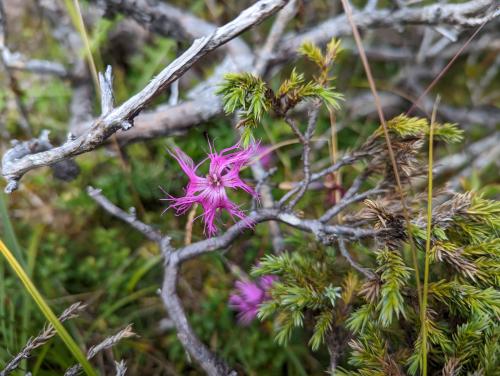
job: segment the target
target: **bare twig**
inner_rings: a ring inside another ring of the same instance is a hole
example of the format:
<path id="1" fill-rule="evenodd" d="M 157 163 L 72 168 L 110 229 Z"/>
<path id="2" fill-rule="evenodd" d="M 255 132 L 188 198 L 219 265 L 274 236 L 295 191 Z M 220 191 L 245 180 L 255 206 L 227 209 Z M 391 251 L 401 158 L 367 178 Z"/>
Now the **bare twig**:
<path id="1" fill-rule="evenodd" d="M 433 80 L 419 97 L 410 108 L 407 113 L 411 114 L 412 112 L 419 103 L 430 91 L 437 83 L 446 73 L 456 60 L 471 42 L 486 24 L 491 18 L 487 17 L 474 32 L 453 57 L 443 69 L 439 73 Z M 500 15 L 500 6 L 498 10 Z"/>
<path id="2" fill-rule="evenodd" d="M 500 132 L 496 132 L 469 145 L 461 152 L 447 156 L 435 162 L 435 166 L 433 172 L 435 179 L 449 175 L 459 170 L 460 171 L 465 166 L 470 165 L 470 163 L 478 158 L 483 158 L 482 154 L 486 151 L 496 150 L 494 148 L 500 144 Z"/>
<path id="3" fill-rule="evenodd" d="M 306 232 L 312 232 L 319 241 L 330 244 L 332 237 L 355 239 L 377 236 L 378 230 L 340 226 L 328 225 L 314 219 L 302 219 L 292 214 L 283 212 L 277 209 L 263 209 L 251 212 L 248 217 L 238 222 L 219 236 L 199 241 L 185 246 L 175 251 L 170 245 L 170 238 L 166 236 L 158 238 L 154 236 L 165 258 L 165 275 L 161 295 L 169 316 L 177 331 L 178 337 L 185 349 L 209 375 L 228 375 L 235 374 L 227 364 L 208 349 L 198 338 L 189 324 L 176 288 L 180 264 L 192 258 L 227 247 L 234 242 L 249 225 L 255 225 L 261 222 L 270 221 L 277 221 Z M 110 202 L 99 193 L 91 189 L 90 191 L 95 201 L 111 214 L 128 223 L 149 237 L 151 232 L 150 227 L 136 220 L 130 220 L 125 212 Z"/>
<path id="4" fill-rule="evenodd" d="M 155 110 L 142 113 L 135 119 L 134 127 L 127 132 L 117 132 L 118 141 L 123 144 L 179 133 L 221 114 L 223 111 L 220 99 L 216 96 L 215 92 L 225 73 L 241 71 L 254 71 L 253 56 L 249 48 L 237 38 L 226 45 L 231 47 L 228 51 L 230 55 L 216 68 L 212 77 L 195 88 L 187 95 L 188 100 L 175 106 L 161 106 Z M 183 28 L 192 34 L 190 38 L 200 37 L 212 25 L 179 9 L 174 12 L 160 12 L 160 9 L 170 10 L 172 6 L 165 8 L 159 2 L 131 1 L 108 2 L 117 12 L 124 6 L 123 12 L 145 25 L 151 20 L 161 26 L 168 23 L 171 18 L 179 19 Z M 271 62 L 285 59 L 295 56 L 297 48 L 305 41 L 323 43 L 336 36 L 351 35 L 351 30 L 344 15 L 341 15 L 316 26 L 307 32 L 285 36 L 283 41 L 277 45 L 277 51 L 270 54 Z M 424 25 L 440 23 L 440 17 L 433 15 L 432 11 L 440 13 L 434 8 L 425 7 L 394 11 L 387 10 L 365 11 L 356 13 L 354 17 L 360 28 L 395 27 L 413 22 Z M 368 48 L 367 53 L 370 57 L 394 60 L 414 60 L 414 55 L 403 48 L 390 49 L 386 46 L 376 46 L 376 48 Z M 482 12 L 491 1 L 466 2 L 458 8 L 454 7 L 451 11 L 466 16 L 475 12 Z M 467 48 L 492 49 L 499 48 L 495 39 L 489 38 L 483 42 L 471 45 Z M 456 47 L 452 45 L 449 49 L 438 56 L 454 56 Z M 438 4 L 444 8 L 445 13 L 449 13 L 448 4 Z M 156 28 L 150 30 L 167 35 L 168 29 L 163 32 Z M 80 129 L 88 128 L 91 124 L 86 122 Z M 142 3 L 152 8 L 142 10 Z M 392 18 L 393 11 L 399 17 L 397 20 Z M 198 27 L 196 22 L 203 22 L 202 26 Z M 177 12 L 182 12 L 182 16 L 176 17 Z M 429 52 L 429 56 L 436 57 L 434 53 Z M 168 20 L 162 23 L 158 20 Z"/>
<path id="5" fill-rule="evenodd" d="M 300 218 L 290 213 L 284 212 L 277 209 L 260 209 L 249 214 L 247 218 L 238 222 L 229 228 L 221 235 L 196 242 L 181 248 L 173 254 L 181 261 L 185 261 L 194 257 L 210 252 L 225 248 L 231 244 L 248 228 L 249 224 L 256 224 L 272 220 L 277 220 L 282 223 L 305 232 L 313 233 L 320 242 L 328 242 L 331 237 L 343 237 L 353 239 L 376 236 L 378 232 L 377 230 L 335 225 L 327 225 L 315 219 L 306 219 Z"/>
<path id="6" fill-rule="evenodd" d="M 448 181 L 448 187 L 452 190 L 458 190 L 462 182 L 466 177 L 470 177 L 474 171 L 482 171 L 491 164 L 497 162 L 497 168 L 500 167 L 498 163 L 500 160 L 500 144 L 496 143 L 492 148 L 486 149 L 477 157 L 465 168 Z"/>
<path id="7" fill-rule="evenodd" d="M 251 49 L 241 38 L 234 38 L 221 48 L 229 52 L 220 65 L 216 67 L 212 76 L 207 80 L 198 85 L 187 94 L 188 101 L 178 104 L 176 103 L 161 107 L 152 112 L 139 115 L 136 120 L 134 127 L 128 132 L 117 133 L 117 137 L 122 144 L 147 139 L 180 131 L 192 126 L 197 125 L 217 115 L 222 113 L 222 103 L 216 94 L 217 86 L 222 80 L 226 73 L 251 70 L 254 58 Z M 98 1 L 98 4 L 107 10 L 107 14 L 111 16 L 118 11 L 133 18 L 151 31 L 167 36 L 173 35 L 182 39 L 195 39 L 214 32 L 217 26 L 195 16 L 186 11 L 164 2 L 152 1 L 137 1 L 124 0 L 117 2 Z M 173 82 L 171 87 L 175 88 L 179 80 Z M 175 95 L 171 95 L 171 99 L 175 99 Z"/>
<path id="8" fill-rule="evenodd" d="M 160 242 L 162 238 L 161 233 L 150 226 L 137 219 L 136 215 L 133 211 L 128 213 L 122 210 L 110 202 L 102 193 L 100 189 L 96 189 L 92 187 L 87 187 L 87 191 L 90 197 L 111 214 L 118 218 L 127 223 L 131 226 L 145 235 L 149 239 L 155 242 Z"/>
<path id="9" fill-rule="evenodd" d="M 332 173 L 338 170 L 342 167 L 353 163 L 367 156 L 365 154 L 357 153 L 353 153 L 343 157 L 338 161 L 332 165 L 325 169 L 317 173 L 311 174 L 310 182 L 313 182 L 322 178 L 327 175 Z M 279 200 L 278 205 L 280 207 L 291 197 L 297 193 L 304 185 L 304 181 L 301 181 L 296 185 L 289 191 Z"/>
<path id="10" fill-rule="evenodd" d="M 300 130 L 294 119 L 289 115 L 286 115 L 284 118 L 285 122 L 288 124 L 295 135 L 303 145 L 306 141 L 305 137 Z"/>
<path id="11" fill-rule="evenodd" d="M 367 277 L 368 279 L 373 278 L 374 274 L 372 271 L 359 265 L 352 257 L 347 249 L 344 238 L 339 238 L 338 240 L 339 248 L 340 252 L 342 255 L 348 262 L 352 267 Z"/>
<path id="12" fill-rule="evenodd" d="M 223 375 L 236 375 L 236 371 L 231 371 L 230 367 L 207 348 L 198 338 L 194 332 L 188 321 L 180 299 L 177 294 L 178 264 L 177 258 L 175 257 L 176 253 L 173 253 L 171 257 L 166 260 L 165 273 L 161 296 L 169 315 L 177 330 L 177 335 L 183 346 L 189 353 L 200 365 L 208 375 L 214 376 Z"/>
<path id="13" fill-rule="evenodd" d="M 303 136 L 303 157 L 302 155 L 303 163 L 303 168 L 304 176 L 303 183 L 293 199 L 289 202 L 288 208 L 291 209 L 296 205 L 306 192 L 311 181 L 311 174 L 310 157 L 311 147 L 310 142 L 316 128 L 317 120 L 322 102 L 318 100 L 313 105 L 310 111 L 309 116 L 308 123 L 305 134 Z"/>
<path id="14" fill-rule="evenodd" d="M 177 40 L 193 40 L 211 34 L 217 29 L 217 25 L 213 24 L 167 2 L 155 0 L 126 0 L 114 1 L 96 0 L 97 4 L 106 11 L 106 15 L 111 17 L 118 13 L 120 13 L 135 20 L 144 27 L 154 32 L 164 36 L 173 37 Z M 252 59 L 247 58 L 252 55 L 249 46 L 240 38 L 235 38 L 229 42 L 223 48 L 229 53 L 230 57 L 235 63 L 230 65 L 235 69 L 246 60 L 250 60 L 250 65 Z"/>
<path id="15" fill-rule="evenodd" d="M 11 160 L 22 158 L 31 154 L 45 151 L 51 149 L 52 145 L 49 140 L 49 131 L 45 130 L 41 132 L 40 137 L 22 142 L 15 140 L 11 140 L 12 147 L 5 153 L 2 159 L 2 165 L 7 164 Z M 67 181 L 75 177 L 78 173 L 79 169 L 73 159 L 66 159 L 51 166 L 54 176 L 59 179 Z"/>
<path id="16" fill-rule="evenodd" d="M 361 193 L 349 195 L 347 194 L 334 206 L 325 212 L 319 219 L 319 220 L 323 222 L 327 222 L 342 211 L 348 206 L 354 203 L 359 202 L 369 197 L 385 192 L 385 189 L 374 188 Z"/>
<path id="17" fill-rule="evenodd" d="M 204 35 L 212 33 L 216 26 L 186 11 L 166 2 L 154 0 L 121 0 L 117 1 L 93 0 L 101 8 L 105 10 L 105 16 L 111 18 L 118 13 L 120 13 L 135 20 L 144 27 L 152 31 L 161 35 L 171 37 L 177 40 L 192 40 Z"/>
<path id="18" fill-rule="evenodd" d="M 5 47 L 3 50 L 3 61 L 6 67 L 10 70 L 15 70 L 31 72 L 36 74 L 45 75 L 51 75 L 63 78 L 71 77 L 66 68 L 61 63 L 44 60 L 34 59 L 28 59 L 19 52 L 12 52 Z"/>
<path id="19" fill-rule="evenodd" d="M 263 208 L 273 208 L 275 204 L 272 194 L 271 188 L 266 182 L 267 179 L 272 172 L 272 171 L 266 172 L 262 166 L 259 160 L 258 163 L 253 163 L 251 166 L 252 172 L 254 176 L 257 181 L 256 190 L 259 194 L 262 204 Z M 275 253 L 281 253 L 284 249 L 284 242 L 282 234 L 278 224 L 273 221 L 269 221 L 269 227 L 272 239 L 272 243 L 273 249 Z"/>
<path id="20" fill-rule="evenodd" d="M 230 55 L 216 68 L 212 77 L 192 90 L 188 95 L 188 100 L 175 106 L 161 106 L 154 111 L 141 113 L 135 120 L 134 127 L 127 132 L 120 132 L 116 135 L 120 143 L 124 144 L 182 132 L 222 113 L 222 106 L 219 99 L 215 94 L 216 88 L 225 73 L 233 71 L 250 71 L 254 69 L 252 53 L 245 43 L 236 38 L 227 44 Z M 156 1 L 138 1 L 125 0 L 117 2 L 99 2 L 111 8 L 110 15 L 114 12 L 122 12 L 147 27 L 153 22 L 156 26 L 149 29 L 170 36 L 169 31 L 180 27 L 190 33 L 186 38 L 196 38 L 215 29 L 215 26 L 171 5 Z M 441 22 L 440 12 L 435 7 L 414 7 L 396 11 L 382 10 L 356 12 L 354 16 L 360 28 L 392 27 L 396 28 L 412 22 L 423 25 Z M 298 46 L 307 40 L 318 43 L 327 42 L 331 37 L 352 34 L 344 14 L 318 25 L 303 33 L 287 35 L 283 42 L 278 44 L 278 51 L 271 55 L 272 60 L 294 57 Z M 445 14 L 451 13 L 465 17 L 477 13 L 484 14 L 486 7 L 493 1 L 483 1 L 460 4 L 439 4 Z M 392 60 L 414 60 L 413 54 L 403 48 L 392 49 L 387 56 L 387 46 L 378 46 L 367 50 L 367 54 L 374 58 L 382 56 Z M 495 39 L 488 38 L 484 43 L 479 41 L 467 48 L 492 49 L 499 48 Z M 86 120 L 81 126 L 73 127 L 73 133 L 78 136 L 93 123 Z M 453 45 L 438 56 L 449 56 L 455 54 L 455 46 Z M 397 19 L 392 18 L 392 13 L 397 15 Z M 429 56 L 437 57 L 430 52 Z M 168 25 L 172 19 L 172 24 Z"/>
<path id="21" fill-rule="evenodd" d="M 262 174 L 259 174 L 259 178 L 256 182 L 255 189 L 256 192 L 262 192 L 262 187 L 266 186 L 270 188 L 268 184 L 267 185 L 267 180 L 274 174 L 276 173 L 277 169 L 276 167 L 273 167 L 268 170 L 267 171 L 262 168 Z M 252 210 L 256 210 L 259 197 L 256 197 L 252 199 Z M 270 207 L 270 208 L 274 207 L 274 203 L 272 202 L 271 201 L 271 205 L 265 206 L 264 204 L 264 207 Z"/>
<path id="22" fill-rule="evenodd" d="M 101 102 L 101 111 L 102 115 L 106 115 L 110 113 L 113 109 L 114 103 L 113 91 L 112 78 L 112 70 L 111 66 L 107 66 L 106 70 L 104 74 L 100 73 L 98 75 L 99 84 L 100 88 Z"/>
<path id="23" fill-rule="evenodd" d="M 115 376 L 125 376 L 126 374 L 127 369 L 126 364 L 124 360 L 119 361 L 121 362 L 115 362 L 115 369 L 116 371 Z"/>
<path id="24" fill-rule="evenodd" d="M 230 374 L 230 369 L 224 362 L 216 357 L 197 337 L 189 324 L 181 303 L 176 291 L 179 262 L 177 254 L 170 245 L 170 237 L 166 236 L 162 236 L 147 225 L 139 221 L 135 218 L 131 221 L 128 215 L 122 210 L 113 204 L 102 195 L 100 191 L 89 188 L 89 192 L 92 198 L 107 211 L 111 214 L 124 221 L 137 229 L 150 239 L 156 241 L 165 259 L 165 272 L 163 288 L 161 294 L 164 304 L 171 319 L 178 333 L 179 339 L 186 350 L 200 365 L 209 375 L 225 375 Z"/>

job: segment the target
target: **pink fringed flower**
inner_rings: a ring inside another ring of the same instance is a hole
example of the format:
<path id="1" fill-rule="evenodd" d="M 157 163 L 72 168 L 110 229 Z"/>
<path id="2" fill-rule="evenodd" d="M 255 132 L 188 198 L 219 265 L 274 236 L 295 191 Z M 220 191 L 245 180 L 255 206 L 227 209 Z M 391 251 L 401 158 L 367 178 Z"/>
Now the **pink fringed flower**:
<path id="1" fill-rule="evenodd" d="M 238 318 L 240 323 L 247 325 L 254 319 L 256 318 L 259 308 L 259 306 L 269 298 L 268 292 L 274 282 L 278 279 L 277 276 L 267 275 L 262 277 L 256 282 L 247 282 L 237 281 L 235 284 L 236 291 L 229 297 L 229 306 L 238 312 Z"/>
<path id="2" fill-rule="evenodd" d="M 271 167 L 273 160 L 273 155 L 271 146 L 267 145 L 264 145 L 260 144 L 257 149 L 257 151 L 258 157 L 262 165 L 265 169 L 269 169 Z"/>
<path id="3" fill-rule="evenodd" d="M 255 152 L 257 146 L 241 149 L 238 143 L 235 146 L 225 149 L 218 153 L 211 148 L 207 158 L 195 166 L 191 158 L 176 147 L 171 154 L 177 161 L 189 180 L 184 197 L 175 198 L 169 195 L 165 200 L 173 203 L 166 209 L 173 208 L 177 215 L 185 214 L 194 204 L 200 204 L 204 210 L 203 217 L 206 232 L 210 237 L 216 233 L 217 228 L 214 222 L 221 214 L 222 210 L 227 211 L 232 218 L 244 219 L 245 215 L 238 206 L 228 198 L 226 188 L 233 189 L 241 189 L 253 196 L 257 196 L 256 192 L 239 177 L 240 170 L 249 163 Z M 197 176 L 197 170 L 208 158 L 210 162 L 209 171 L 205 177 Z"/>

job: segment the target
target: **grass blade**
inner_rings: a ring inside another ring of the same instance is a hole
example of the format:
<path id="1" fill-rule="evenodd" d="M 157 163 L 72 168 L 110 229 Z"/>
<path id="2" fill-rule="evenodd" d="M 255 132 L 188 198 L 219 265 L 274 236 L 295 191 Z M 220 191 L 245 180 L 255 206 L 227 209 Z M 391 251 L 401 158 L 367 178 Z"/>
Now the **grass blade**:
<path id="1" fill-rule="evenodd" d="M 5 309 L 6 298 L 8 294 L 5 288 L 5 271 L 3 262 L 0 261 L 0 311 L 0 327 L 5 339 L 5 344 L 7 348 L 12 350 L 15 346 L 15 319 L 11 312 L 8 319 L 7 313 Z M 7 207 L 6 198 L 4 194 L 0 192 L 0 213 L 1 225 L 7 246 L 12 250 L 17 260 L 25 267 L 26 263 L 17 237 L 10 218 Z M 31 307 L 31 302 L 28 296 L 23 295 L 22 300 L 22 309 L 23 311 L 21 329 L 19 335 L 20 344 L 26 342 L 27 338 L 28 325 L 29 321 L 27 316 Z"/>
<path id="2" fill-rule="evenodd" d="M 65 4 L 69 15 L 74 26 L 80 35 L 84 44 L 85 52 L 86 57 L 91 71 L 91 75 L 93 80 L 96 92 L 99 93 L 100 89 L 97 71 L 98 69 L 95 62 L 91 47 L 90 42 L 85 26 L 83 18 L 81 12 L 79 2 L 78 0 L 65 0 Z M 100 66 L 100 57 L 98 63 Z"/>
<path id="3" fill-rule="evenodd" d="M 23 267 L 26 267 L 26 263 L 22 254 L 21 249 L 12 225 L 7 208 L 4 194 L 0 192 L 0 217 L 6 244 L 13 252 L 16 258 L 20 262 Z"/>
<path id="4" fill-rule="evenodd" d="M 427 214 L 426 240 L 423 290 L 421 310 L 420 314 L 421 316 L 422 350 L 422 375 L 427 375 L 427 327 L 426 323 L 427 317 L 426 313 L 427 307 L 429 273 L 430 255 L 432 219 L 433 173 L 433 140 L 434 126 L 437 108 L 439 101 L 439 95 L 436 100 L 432 114 L 430 126 L 429 137 L 428 173 L 428 191 Z"/>
<path id="5" fill-rule="evenodd" d="M 85 372 L 89 376 L 97 376 L 97 373 L 93 369 L 86 357 L 72 338 L 57 318 L 51 309 L 45 301 L 24 270 L 8 248 L 7 248 L 4 243 L 0 238 L 0 251 L 4 256 L 35 302 L 48 321 L 52 324 L 56 331 L 75 358 L 82 366 Z"/>

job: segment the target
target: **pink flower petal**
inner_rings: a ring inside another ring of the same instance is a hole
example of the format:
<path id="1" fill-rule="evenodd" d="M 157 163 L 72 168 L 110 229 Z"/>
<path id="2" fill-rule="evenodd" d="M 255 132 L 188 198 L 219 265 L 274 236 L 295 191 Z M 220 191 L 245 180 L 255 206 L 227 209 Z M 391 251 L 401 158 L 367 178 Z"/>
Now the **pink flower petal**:
<path id="1" fill-rule="evenodd" d="M 201 163 L 195 166 L 191 158 L 180 149 L 176 148 L 170 153 L 177 161 L 182 169 L 189 179 L 185 192 L 185 196 L 178 198 L 169 195 L 165 200 L 171 202 L 169 207 L 175 210 L 177 215 L 184 214 L 195 204 L 200 204 L 204 210 L 203 219 L 206 233 L 211 236 L 217 233 L 215 222 L 221 215 L 224 210 L 233 218 L 245 219 L 245 215 L 236 204 L 229 199 L 226 192 L 226 188 L 233 190 L 240 189 L 253 196 L 257 196 L 256 192 L 239 177 L 240 170 L 247 165 L 255 154 L 258 146 L 254 145 L 245 149 L 240 149 L 240 145 L 236 144 L 219 152 L 214 151 L 213 146 L 209 145 L 210 151 L 207 158 L 210 162 L 209 171 L 207 177 L 200 177 L 196 173 Z"/>
<path id="2" fill-rule="evenodd" d="M 268 292 L 274 282 L 278 280 L 276 276 L 267 275 L 260 278 L 258 282 L 236 281 L 235 286 L 235 292 L 229 296 L 229 306 L 238 312 L 237 316 L 240 323 L 246 325 L 256 318 L 261 304 L 270 298 L 269 293 Z"/>

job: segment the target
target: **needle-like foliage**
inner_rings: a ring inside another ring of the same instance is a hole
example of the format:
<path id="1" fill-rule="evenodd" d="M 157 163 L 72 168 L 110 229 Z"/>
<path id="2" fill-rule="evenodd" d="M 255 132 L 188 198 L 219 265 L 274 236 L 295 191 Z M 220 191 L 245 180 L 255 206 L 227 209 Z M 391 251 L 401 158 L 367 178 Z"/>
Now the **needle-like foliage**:
<path id="1" fill-rule="evenodd" d="M 432 208 L 430 230 L 428 303 L 423 325 L 419 313 L 416 288 L 408 262 L 408 240 L 401 218 L 401 207 L 392 194 L 365 202 L 367 208 L 357 217 L 374 223 L 375 227 L 385 231 L 377 238 L 382 250 L 377 252 L 376 277 L 366 281 L 361 291 L 365 304 L 354 310 L 347 321 L 346 327 L 355 333 L 355 340 L 351 342 L 351 364 L 358 367 L 357 374 L 389 374 L 385 362 L 369 362 L 372 351 L 378 351 L 376 359 L 392 359 L 400 371 L 413 375 L 421 374 L 424 353 L 428 357 L 428 375 L 440 372 L 444 375 L 495 374 L 485 370 L 499 369 L 498 354 L 500 346 L 492 341 L 498 338 L 498 320 L 500 316 L 499 259 L 500 202 L 487 199 L 476 193 L 455 194 L 437 189 L 431 200 L 440 202 Z M 406 183 L 410 183 L 413 178 L 422 174 L 421 148 L 429 131 L 429 121 L 400 115 L 388 122 L 397 159 Z M 407 197 L 412 213 L 411 229 L 422 260 L 426 247 L 427 205 L 420 195 Z M 434 124 L 434 134 L 437 140 L 455 142 L 461 139 L 461 132 L 453 124 Z M 383 132 L 378 129 L 363 147 L 370 151 L 377 150 Z M 381 166 L 379 170 L 390 187 L 394 185 L 390 171 Z M 427 349 L 423 350 L 421 326 L 425 327 Z"/>
<path id="2" fill-rule="evenodd" d="M 254 272 L 258 275 L 273 274 L 281 278 L 270 291 L 270 298 L 260 307 L 259 316 L 262 320 L 275 318 L 277 342 L 287 344 L 297 327 L 311 332 L 309 345 L 315 350 L 323 345 L 340 344 L 351 349 L 343 368 L 335 370 L 338 375 L 421 375 L 426 354 L 428 374 L 459 375 L 494 375 L 499 366 L 498 323 L 500 312 L 499 272 L 500 268 L 500 202 L 488 199 L 477 193 L 455 193 L 437 188 L 431 191 L 432 206 L 429 210 L 424 194 L 414 194 L 408 189 L 411 182 L 425 174 L 425 164 L 422 151 L 431 129 L 428 120 L 400 115 L 388 122 L 392 143 L 405 188 L 411 216 L 410 226 L 422 269 L 426 248 L 428 253 L 427 305 L 425 315 L 421 315 L 409 248 L 409 241 L 401 204 L 396 194 L 393 170 L 387 167 L 387 154 L 381 130 L 377 129 L 358 151 L 373 156 L 367 164 L 371 174 L 387 190 L 376 198 L 365 200 L 363 209 L 344 219 L 348 222 L 370 224 L 380 232 L 367 250 L 370 271 L 363 282 L 349 283 L 357 294 L 346 294 L 339 262 L 329 249 L 302 251 L 264 257 Z M 455 125 L 433 123 L 435 141 L 458 142 L 463 134 Z M 307 56 L 316 63 L 322 64 L 319 52 L 312 46 L 306 46 Z M 285 82 L 286 90 L 294 90 L 292 82 Z M 427 217 L 432 219 L 429 228 Z"/>
<path id="3" fill-rule="evenodd" d="M 318 251 L 304 252 L 297 251 L 291 254 L 285 253 L 278 256 L 269 255 L 263 258 L 253 271 L 253 275 L 266 275 L 270 274 L 279 276 L 279 280 L 273 284 L 269 291 L 270 299 L 261 305 L 258 316 L 261 320 L 269 318 L 276 314 L 276 342 L 285 345 L 290 339 L 294 328 L 304 327 L 305 318 L 312 315 L 314 322 L 309 344 L 313 350 L 317 350 L 324 343 L 327 336 L 332 334 L 335 321 L 343 316 L 343 307 L 350 302 L 358 282 L 357 278 L 350 275 L 344 280 L 337 278 L 333 270 L 335 257 Z"/>
<path id="4" fill-rule="evenodd" d="M 335 109 L 339 109 L 339 102 L 344 98 L 341 94 L 335 91 L 335 87 L 330 85 L 330 70 L 340 48 L 340 42 L 334 39 L 328 44 L 325 54 L 316 46 L 306 43 L 299 48 L 298 52 L 316 63 L 321 74 L 311 80 L 306 80 L 303 74 L 293 69 L 289 77 L 283 81 L 276 91 L 266 82 L 260 78 L 250 73 L 231 73 L 225 75 L 225 79 L 218 89 L 218 94 L 222 96 L 225 112 L 229 114 L 239 110 L 241 119 L 237 126 L 243 127 L 243 133 L 242 140 L 244 145 L 248 144 L 252 137 L 252 128 L 258 126 L 266 113 L 272 111 L 279 116 L 284 116 L 300 102 L 317 99 L 322 101 L 328 106 Z"/>

